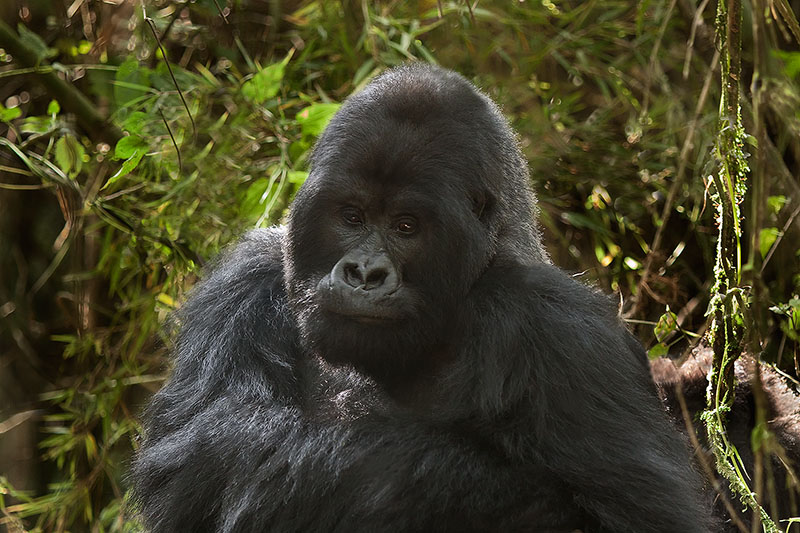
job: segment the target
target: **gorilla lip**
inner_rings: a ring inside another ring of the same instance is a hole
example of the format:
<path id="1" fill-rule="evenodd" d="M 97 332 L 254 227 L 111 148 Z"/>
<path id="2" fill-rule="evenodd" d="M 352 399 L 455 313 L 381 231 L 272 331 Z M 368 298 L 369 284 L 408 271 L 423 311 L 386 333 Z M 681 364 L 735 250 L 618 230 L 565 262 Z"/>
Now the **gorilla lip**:
<path id="1" fill-rule="evenodd" d="M 392 302 L 386 301 L 386 294 L 379 298 L 373 297 L 369 292 L 358 288 L 353 290 L 349 296 L 356 294 L 360 297 L 356 299 L 345 297 L 341 290 L 332 286 L 327 276 L 318 285 L 319 290 L 327 292 L 328 298 L 318 301 L 318 305 L 331 315 L 368 325 L 384 325 L 397 322 L 403 319 L 406 314 L 395 306 L 390 307 Z"/>
<path id="2" fill-rule="evenodd" d="M 360 315 L 342 315 L 357 322 L 367 325 L 380 325 L 389 323 L 394 321 L 394 319 L 387 317 L 366 316 Z"/>
<path id="3" fill-rule="evenodd" d="M 397 316 L 372 314 L 363 314 L 355 312 L 348 312 L 341 309 L 334 310 L 328 310 L 331 314 L 353 321 L 368 325 L 384 325 L 397 322 L 401 319 Z"/>

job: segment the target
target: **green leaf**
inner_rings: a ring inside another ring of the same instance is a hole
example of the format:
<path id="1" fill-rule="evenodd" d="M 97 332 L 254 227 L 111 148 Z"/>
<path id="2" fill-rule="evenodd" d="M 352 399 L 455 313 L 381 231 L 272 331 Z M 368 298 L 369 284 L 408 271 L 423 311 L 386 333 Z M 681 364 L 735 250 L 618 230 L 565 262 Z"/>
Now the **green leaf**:
<path id="1" fill-rule="evenodd" d="M 657 340 L 661 342 L 670 334 L 678 330 L 677 319 L 677 315 L 668 308 L 666 311 L 660 318 L 654 328 L 654 333 Z"/>
<path id="2" fill-rule="evenodd" d="M 120 179 L 135 169 L 146 152 L 146 148 L 142 148 L 136 150 L 123 164 L 117 173 L 114 174 L 106 183 L 101 190 L 103 190 L 109 187 L 115 183 Z"/>
<path id="3" fill-rule="evenodd" d="M 249 80 L 242 85 L 242 94 L 249 100 L 256 104 L 260 104 L 271 98 L 275 97 L 280 89 L 285 69 L 285 62 L 280 62 L 268 66 L 257 73 Z"/>
<path id="4" fill-rule="evenodd" d="M 151 70 L 145 67 L 140 66 L 138 61 L 135 57 L 131 56 L 122 63 L 119 67 L 114 80 L 119 83 L 114 85 L 114 96 L 116 105 L 120 107 L 124 107 L 134 100 L 142 96 L 143 91 L 147 91 L 150 86 L 150 78 Z"/>
<path id="5" fill-rule="evenodd" d="M 85 152 L 84 148 L 76 138 L 70 134 L 66 134 L 57 141 L 55 147 L 55 159 L 57 164 L 65 174 L 71 178 L 75 178 L 79 173 L 81 169 Z"/>
<path id="6" fill-rule="evenodd" d="M 768 210 L 769 208 L 770 213 L 777 215 L 783 207 L 787 202 L 787 198 L 782 195 L 777 195 L 775 196 L 769 196 L 767 200 Z"/>
<path id="7" fill-rule="evenodd" d="M 296 141 L 291 143 L 289 147 L 289 154 L 291 159 L 296 162 L 301 159 L 306 152 L 311 148 L 313 144 L 309 137 L 303 137 Z"/>
<path id="8" fill-rule="evenodd" d="M 318 104 L 314 104 L 302 110 L 296 115 L 295 120 L 301 125 L 302 133 L 305 135 L 318 136 L 323 132 L 328 123 L 341 106 L 341 104 L 335 103 L 322 103 Z"/>
<path id="9" fill-rule="evenodd" d="M 36 133 L 43 134 L 49 132 L 54 125 L 53 122 L 49 117 L 37 116 L 32 116 L 24 119 L 20 128 L 21 132 L 26 133 Z"/>
<path id="10" fill-rule="evenodd" d="M 60 106 L 57 100 L 53 99 L 48 105 L 47 110 L 47 114 L 50 115 L 57 115 L 60 111 Z"/>
<path id="11" fill-rule="evenodd" d="M 306 171 L 288 171 L 287 176 L 288 181 L 293 184 L 300 185 L 304 183 L 307 178 L 309 173 Z"/>
<path id="12" fill-rule="evenodd" d="M 21 41 L 25 44 L 27 49 L 35 54 L 37 59 L 37 63 L 56 54 L 56 50 L 48 47 L 44 41 L 35 33 L 27 29 L 24 25 L 20 23 L 17 28 Z"/>
<path id="13" fill-rule="evenodd" d="M 124 121 L 123 128 L 132 134 L 141 134 L 148 118 L 146 113 L 139 111 L 134 111 Z"/>
<path id="14" fill-rule="evenodd" d="M 793 78 L 799 74 L 800 74 L 800 52 L 795 52 L 773 51 L 773 54 L 784 60 L 784 71 L 788 78 Z"/>
<path id="15" fill-rule="evenodd" d="M 240 206 L 239 211 L 241 216 L 246 219 L 257 219 L 264 214 L 265 207 L 269 196 L 269 190 L 270 180 L 266 178 L 260 178 L 253 182 L 247 189 L 242 200 L 239 203 Z"/>
<path id="16" fill-rule="evenodd" d="M 114 159 L 129 159 L 137 152 L 141 150 L 146 150 L 147 146 L 143 138 L 137 135 L 129 135 L 131 136 L 124 137 L 118 141 L 115 148 Z"/>
<path id="17" fill-rule="evenodd" d="M 609 230 L 592 219 L 584 215 L 572 212 L 566 212 L 561 215 L 562 220 L 571 225 L 578 228 L 587 228 L 598 233 L 608 236 L 610 236 Z"/>
<path id="18" fill-rule="evenodd" d="M 648 358 L 652 360 L 668 355 L 668 347 L 661 343 L 654 345 L 654 346 L 648 350 Z"/>
<path id="19" fill-rule="evenodd" d="M 165 293 L 159 293 L 156 298 L 157 301 L 170 308 L 176 308 L 177 306 L 173 298 L 169 295 Z"/>
<path id="20" fill-rule="evenodd" d="M 781 303 L 774 306 L 769 307 L 769 310 L 776 314 L 787 316 L 791 316 L 792 309 L 789 305 L 784 303 Z"/>
<path id="21" fill-rule="evenodd" d="M 781 233 L 777 228 L 773 227 L 768 227 L 761 230 L 759 235 L 760 245 L 760 251 L 762 258 L 765 258 L 770 249 L 773 245 L 778 237 Z"/>
<path id="22" fill-rule="evenodd" d="M 0 103 L 0 121 L 5 122 L 9 122 L 14 119 L 19 117 L 22 113 L 21 109 L 17 107 L 11 108 L 6 108 Z"/>

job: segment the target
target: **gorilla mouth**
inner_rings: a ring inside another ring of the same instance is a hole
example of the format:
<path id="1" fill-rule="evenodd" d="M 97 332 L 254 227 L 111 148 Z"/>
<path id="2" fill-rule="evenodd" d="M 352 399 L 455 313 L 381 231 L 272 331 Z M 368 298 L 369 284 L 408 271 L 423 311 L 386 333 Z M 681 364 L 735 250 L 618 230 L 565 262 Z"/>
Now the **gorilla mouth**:
<path id="1" fill-rule="evenodd" d="M 402 320 L 401 316 L 388 314 L 364 313 L 354 309 L 350 310 L 345 310 L 340 308 L 335 310 L 327 310 L 332 314 L 339 317 L 366 325 L 388 325 L 396 323 Z"/>
<path id="2" fill-rule="evenodd" d="M 409 317 L 408 301 L 398 296 L 398 290 L 387 293 L 337 285 L 330 282 L 330 278 L 326 276 L 317 284 L 317 292 L 312 297 L 317 307 L 332 317 L 371 326 L 395 324 Z"/>

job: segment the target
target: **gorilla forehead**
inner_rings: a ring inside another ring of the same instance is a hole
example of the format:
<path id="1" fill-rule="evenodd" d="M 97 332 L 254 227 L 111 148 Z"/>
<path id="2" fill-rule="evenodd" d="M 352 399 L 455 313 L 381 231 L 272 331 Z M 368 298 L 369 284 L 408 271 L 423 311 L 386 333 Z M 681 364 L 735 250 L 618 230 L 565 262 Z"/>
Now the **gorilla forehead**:
<path id="1" fill-rule="evenodd" d="M 333 160 L 324 165 L 315 167 L 307 183 L 318 194 L 325 197 L 351 197 L 356 204 L 361 196 L 373 204 L 395 202 L 434 208 L 437 203 L 431 199 L 446 197 L 467 199 L 472 191 L 480 187 L 482 182 L 480 164 L 448 152 L 448 141 L 420 139 L 423 135 L 410 132 L 405 136 L 396 132 L 386 132 L 384 127 L 384 137 L 347 146 L 339 147 Z"/>
<path id="2" fill-rule="evenodd" d="M 375 113 L 359 119 L 329 126 L 330 138 L 321 140 L 316 149 L 312 173 L 336 182 L 351 183 L 361 181 L 400 186 L 413 183 L 421 185 L 427 182 L 458 182 L 468 189 L 480 186 L 487 178 L 489 156 L 484 145 L 475 138 L 467 135 L 464 126 L 446 117 L 433 117 L 424 122 L 416 123 L 382 113 Z"/>
<path id="3" fill-rule="evenodd" d="M 312 160 L 312 169 L 325 169 L 327 174 L 342 174 L 371 181 L 396 182 L 423 179 L 441 179 L 451 175 L 469 189 L 487 184 L 501 165 L 500 154 L 496 153 L 497 141 L 514 143 L 513 137 L 503 128 L 504 122 L 499 119 L 493 104 L 462 77 L 454 73 L 426 65 L 413 64 L 389 71 L 376 79 L 360 92 L 350 97 L 330 123 L 317 144 Z"/>

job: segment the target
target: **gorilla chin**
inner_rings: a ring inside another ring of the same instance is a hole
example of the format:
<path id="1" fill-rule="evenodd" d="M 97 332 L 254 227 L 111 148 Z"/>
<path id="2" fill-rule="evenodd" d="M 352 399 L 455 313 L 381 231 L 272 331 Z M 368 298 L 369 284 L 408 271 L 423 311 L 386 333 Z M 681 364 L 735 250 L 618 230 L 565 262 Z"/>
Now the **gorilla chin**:
<path id="1" fill-rule="evenodd" d="M 315 354 L 328 363 L 338 367 L 351 367 L 370 376 L 385 387 L 389 394 L 394 393 L 397 384 L 409 383 L 418 373 L 428 371 L 437 362 L 431 359 L 431 346 L 437 344 L 433 334 L 442 330 L 438 327 L 424 327 L 415 319 L 407 318 L 399 320 L 348 315 L 320 310 L 310 315 L 308 321 L 301 325 L 302 336 L 301 341 L 308 351 Z"/>

